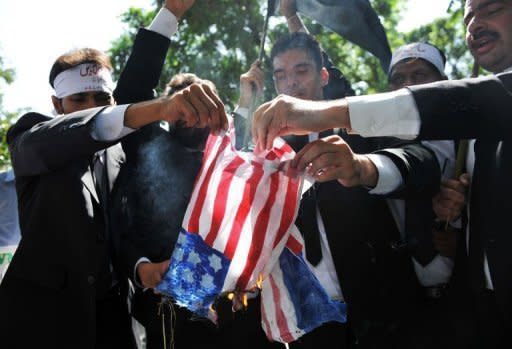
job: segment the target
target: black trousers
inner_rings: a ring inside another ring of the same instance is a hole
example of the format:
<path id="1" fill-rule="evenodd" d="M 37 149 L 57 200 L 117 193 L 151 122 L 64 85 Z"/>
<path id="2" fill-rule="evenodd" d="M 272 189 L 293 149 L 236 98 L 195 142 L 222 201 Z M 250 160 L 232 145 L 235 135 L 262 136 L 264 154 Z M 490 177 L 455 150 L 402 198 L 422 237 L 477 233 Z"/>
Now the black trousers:
<path id="1" fill-rule="evenodd" d="M 128 312 L 127 302 L 126 297 L 122 296 L 118 286 L 109 292 L 106 296 L 96 302 L 96 340 L 95 349 L 127 349 L 136 348 L 131 322 L 131 317 Z"/>
<path id="2" fill-rule="evenodd" d="M 325 345 L 325 343 L 330 343 L 326 348 L 346 349 L 351 347 L 351 342 L 354 340 L 348 328 L 347 324 L 343 324 L 335 322 L 329 322 L 304 335 L 296 341 L 289 344 L 290 349 L 318 349 L 320 345 Z"/>
<path id="3" fill-rule="evenodd" d="M 498 306 L 494 292 L 489 290 L 484 290 L 475 295 L 476 319 L 477 326 L 475 339 L 473 349 L 482 348 L 491 349 L 506 348 L 512 348 L 512 324 L 506 324 L 504 315 Z"/>
<path id="4" fill-rule="evenodd" d="M 172 344 L 173 349 L 198 348 L 214 348 L 218 347 L 219 339 L 219 335 L 215 326 L 210 320 L 196 317 L 188 310 L 166 302 L 162 303 L 162 297 L 156 294 L 150 289 L 143 291 L 139 289 L 135 294 L 132 303 L 132 311 L 134 316 L 144 327 L 146 331 L 146 349 L 170 349 Z"/>

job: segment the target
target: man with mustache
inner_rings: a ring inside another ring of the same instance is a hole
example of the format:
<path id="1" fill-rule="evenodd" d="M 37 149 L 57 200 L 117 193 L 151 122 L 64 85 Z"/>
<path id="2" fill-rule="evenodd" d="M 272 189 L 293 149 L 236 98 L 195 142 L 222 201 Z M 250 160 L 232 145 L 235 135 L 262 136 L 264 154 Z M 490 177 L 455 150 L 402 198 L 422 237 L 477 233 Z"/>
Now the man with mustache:
<path id="1" fill-rule="evenodd" d="M 469 224 L 466 237 L 468 258 L 467 271 L 476 309 L 475 347 L 503 348 L 512 346 L 512 255 L 510 251 L 512 236 L 508 230 L 512 191 L 510 180 L 512 173 L 512 120 L 510 116 L 512 105 L 512 2 L 508 0 L 468 0 L 465 5 L 466 42 L 477 63 L 496 75 L 481 78 L 437 83 L 403 89 L 390 93 L 322 103 L 316 102 L 303 103 L 299 100 L 288 97 L 281 97 L 260 107 L 256 113 L 253 125 L 253 133 L 260 147 L 269 148 L 274 136 L 293 133 L 303 134 L 307 131 L 317 131 L 333 127 L 347 127 L 365 136 L 399 135 L 405 138 L 432 139 L 464 139 L 475 138 L 473 162 L 468 163 L 472 181 L 470 188 Z M 311 164 L 314 171 L 328 166 L 318 162 L 320 153 L 303 151 L 296 156 L 295 165 L 302 169 Z M 335 172 L 329 169 L 323 180 L 329 179 Z"/>

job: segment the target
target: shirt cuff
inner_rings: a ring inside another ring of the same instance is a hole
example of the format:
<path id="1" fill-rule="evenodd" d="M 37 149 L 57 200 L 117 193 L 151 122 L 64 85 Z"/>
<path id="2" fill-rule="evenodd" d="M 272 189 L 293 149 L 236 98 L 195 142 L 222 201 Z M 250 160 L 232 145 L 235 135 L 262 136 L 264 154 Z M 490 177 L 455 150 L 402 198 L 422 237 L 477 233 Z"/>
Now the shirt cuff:
<path id="1" fill-rule="evenodd" d="M 368 157 L 373 163 L 376 167 L 378 172 L 378 181 L 376 187 L 369 191 L 370 194 L 383 195 L 388 194 L 394 191 L 400 187 L 403 183 L 402 175 L 397 167 L 391 159 L 384 155 L 380 154 L 367 154 Z"/>
<path id="2" fill-rule="evenodd" d="M 410 91 L 406 89 L 402 89 L 397 91 L 386 93 L 364 96 L 347 97 L 350 119 L 352 130 L 364 137 L 393 136 L 405 139 L 415 139 L 419 133 L 421 121 L 414 99 Z"/>
<path id="3" fill-rule="evenodd" d="M 165 7 L 160 9 L 158 13 L 153 20 L 147 29 L 155 32 L 170 39 L 177 30 L 178 26 L 178 21 L 176 16 L 170 11 Z"/>
<path id="4" fill-rule="evenodd" d="M 242 117 L 247 120 L 249 115 L 249 109 L 245 107 L 236 107 L 233 113 L 238 115 Z"/>
<path id="5" fill-rule="evenodd" d="M 136 130 L 124 126 L 124 118 L 126 109 L 130 105 L 122 105 L 118 106 L 106 107 L 101 113 L 96 116 L 92 129 L 91 134 L 94 139 L 98 141 L 115 141 L 135 131 Z"/>
<path id="6" fill-rule="evenodd" d="M 133 279 L 134 283 L 137 287 L 144 288 L 145 288 L 142 284 L 137 272 L 138 265 L 141 263 L 151 263 L 151 262 L 148 258 L 144 257 L 141 257 L 136 263 L 133 272 Z"/>

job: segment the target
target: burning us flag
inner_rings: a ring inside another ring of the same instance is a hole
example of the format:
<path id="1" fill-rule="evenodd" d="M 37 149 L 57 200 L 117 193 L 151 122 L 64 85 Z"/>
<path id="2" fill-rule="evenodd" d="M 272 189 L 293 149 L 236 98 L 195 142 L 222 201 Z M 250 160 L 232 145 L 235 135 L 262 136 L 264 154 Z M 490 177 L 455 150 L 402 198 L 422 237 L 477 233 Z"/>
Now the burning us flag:
<path id="1" fill-rule="evenodd" d="M 269 339 L 285 342 L 290 342 L 325 322 L 332 321 L 345 322 L 345 304 L 331 301 L 303 260 L 303 245 L 301 237 L 294 225 L 301 192 L 302 181 L 289 166 L 294 154 L 291 148 L 280 139 L 275 141 L 273 149 L 259 157 L 249 153 L 239 153 L 234 148 L 234 130 L 219 136 L 209 135 L 202 164 L 183 223 L 183 227 L 172 255 L 169 269 L 157 290 L 173 298 L 178 305 L 186 307 L 200 316 L 212 318 L 212 305 L 219 294 L 231 291 L 245 291 L 254 289 L 262 277 L 262 325 Z"/>

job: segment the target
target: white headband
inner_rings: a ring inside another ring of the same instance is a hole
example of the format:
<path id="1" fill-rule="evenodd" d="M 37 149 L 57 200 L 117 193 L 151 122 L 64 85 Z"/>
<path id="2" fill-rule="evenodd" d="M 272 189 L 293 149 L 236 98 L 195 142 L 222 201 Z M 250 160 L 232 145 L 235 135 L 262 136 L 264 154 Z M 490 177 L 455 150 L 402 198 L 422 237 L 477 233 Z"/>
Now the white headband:
<path id="1" fill-rule="evenodd" d="M 437 69 L 441 75 L 445 76 L 444 67 L 444 62 L 441 54 L 438 49 L 431 45 L 424 43 L 415 43 L 406 45 L 400 47 L 393 53 L 389 69 L 389 74 L 396 64 L 405 59 L 412 58 L 420 58 L 425 60 L 434 65 Z"/>
<path id="2" fill-rule="evenodd" d="M 110 71 L 106 68 L 92 63 L 85 63 L 66 70 L 57 75 L 54 81 L 54 87 L 57 98 L 63 98 L 73 94 L 94 91 L 102 91 L 112 94 L 114 87 L 114 85 Z"/>

